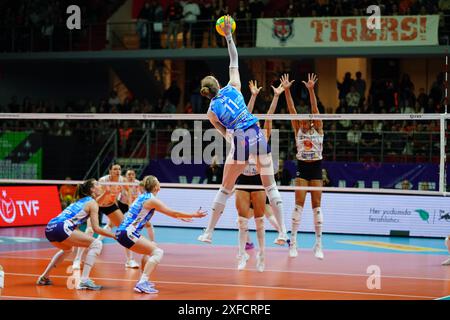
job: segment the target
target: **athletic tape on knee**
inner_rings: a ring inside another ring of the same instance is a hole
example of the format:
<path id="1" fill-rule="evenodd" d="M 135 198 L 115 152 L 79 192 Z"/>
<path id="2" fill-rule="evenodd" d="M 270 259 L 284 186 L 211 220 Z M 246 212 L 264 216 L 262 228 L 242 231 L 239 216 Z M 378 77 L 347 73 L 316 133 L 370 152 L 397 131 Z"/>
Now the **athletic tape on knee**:
<path id="1" fill-rule="evenodd" d="M 248 229 L 248 218 L 243 217 L 239 216 L 238 221 L 238 225 L 240 230 L 247 231 Z"/>
<path id="2" fill-rule="evenodd" d="M 270 186 L 265 188 L 266 192 L 267 195 L 271 204 L 273 203 L 276 205 L 278 205 L 280 203 L 282 203 L 282 199 L 281 195 L 278 190 L 277 186 L 275 183 Z"/>
<path id="3" fill-rule="evenodd" d="M 264 217 L 258 217 L 260 218 L 255 218 L 255 223 L 257 232 L 259 230 L 264 230 Z"/>
<path id="4" fill-rule="evenodd" d="M 149 259 L 150 262 L 151 260 L 151 263 L 158 264 L 160 263 L 163 257 L 164 253 L 165 252 L 161 249 L 159 248 L 155 248 L 157 249 L 153 250 L 152 254 Z"/>
<path id="5" fill-rule="evenodd" d="M 322 212 L 320 207 L 317 207 L 313 209 L 314 223 L 316 225 L 322 225 L 323 221 L 323 217 Z"/>
<path id="6" fill-rule="evenodd" d="M 231 195 L 231 191 L 224 189 L 226 188 L 221 187 L 220 188 L 215 197 L 214 202 L 214 203 L 218 203 L 224 206 L 225 206 L 227 200 Z"/>
<path id="7" fill-rule="evenodd" d="M 102 242 L 97 239 L 96 238 L 91 244 L 88 249 L 89 250 L 88 254 L 91 253 L 92 253 L 96 256 L 100 255 L 102 248 L 103 245 Z"/>
<path id="8" fill-rule="evenodd" d="M 292 213 L 292 222 L 298 224 L 300 224 L 303 211 L 303 207 L 302 206 L 296 205 Z"/>

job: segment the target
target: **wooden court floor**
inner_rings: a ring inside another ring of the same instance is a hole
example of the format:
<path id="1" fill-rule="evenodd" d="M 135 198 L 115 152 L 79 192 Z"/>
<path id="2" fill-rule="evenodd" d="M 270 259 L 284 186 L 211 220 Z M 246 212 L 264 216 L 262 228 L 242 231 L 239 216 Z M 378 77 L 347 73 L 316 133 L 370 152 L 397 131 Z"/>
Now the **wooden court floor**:
<path id="1" fill-rule="evenodd" d="M 53 286 L 44 287 L 35 285 L 37 278 L 43 271 L 57 249 L 38 249 L 23 251 L 0 252 L 0 262 L 5 272 L 5 286 L 0 299 L 76 299 L 103 300 L 107 299 L 142 300 L 162 299 L 179 300 L 262 300 L 267 299 L 280 300 L 315 300 L 319 299 L 372 300 L 435 299 L 450 295 L 450 267 L 441 267 L 442 255 L 408 254 L 337 250 L 324 250 L 325 258 L 322 262 L 314 257 L 311 250 L 301 249 L 297 258 L 289 258 L 287 248 L 268 248 L 266 254 L 266 270 L 262 273 L 257 272 L 255 266 L 256 249 L 249 251 L 251 257 L 244 271 L 237 271 L 236 247 L 222 246 L 179 244 L 160 244 L 165 253 L 162 263 L 158 267 L 151 278 L 160 292 L 153 295 L 137 294 L 132 290 L 141 272 L 136 269 L 125 269 L 125 252 L 118 244 L 106 244 L 91 273 L 91 278 L 104 287 L 100 292 L 89 292 L 70 289 L 72 256 L 52 272 Z M 379 288 L 368 289 L 368 283 L 376 283 L 367 270 L 369 266 L 376 266 L 380 268 Z"/>

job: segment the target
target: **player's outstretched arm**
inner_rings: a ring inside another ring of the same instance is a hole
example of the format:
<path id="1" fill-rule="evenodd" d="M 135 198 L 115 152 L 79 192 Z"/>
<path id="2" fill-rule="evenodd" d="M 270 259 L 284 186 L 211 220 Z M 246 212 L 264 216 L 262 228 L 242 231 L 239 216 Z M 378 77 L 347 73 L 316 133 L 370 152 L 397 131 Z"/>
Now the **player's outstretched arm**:
<path id="1" fill-rule="evenodd" d="M 314 89 L 315 85 L 318 80 L 317 75 L 313 73 L 312 74 L 308 74 L 308 82 L 302 81 L 305 86 L 308 90 L 310 96 L 311 110 L 312 114 L 320 114 L 317 104 L 317 101 Z M 314 126 L 318 129 L 322 129 L 323 125 L 322 120 L 314 120 Z"/>
<path id="2" fill-rule="evenodd" d="M 155 198 L 151 198 L 153 199 L 148 200 L 144 203 L 144 207 L 148 210 L 150 210 L 154 208 L 155 210 L 164 214 L 171 217 L 179 219 L 200 218 L 205 217 L 207 214 L 205 210 L 201 210 L 201 208 L 194 213 L 190 214 L 190 213 L 183 212 L 174 210 L 165 205 L 161 200 Z"/>
<path id="3" fill-rule="evenodd" d="M 250 80 L 249 83 L 249 88 L 251 92 L 251 97 L 248 103 L 247 108 L 250 113 L 253 111 L 255 102 L 258 95 L 262 87 L 259 87 L 258 89 L 257 81 L 255 80 Z"/>
<path id="4" fill-rule="evenodd" d="M 287 74 L 283 74 L 280 80 L 283 88 L 284 88 L 285 92 L 286 101 L 288 108 L 290 114 L 297 114 L 294 103 L 293 99 L 290 92 L 290 88 L 295 81 L 296 80 L 289 81 L 289 75 Z M 298 120 L 291 120 L 291 122 L 295 133 L 296 135 L 300 127 L 300 124 Z"/>
<path id="5" fill-rule="evenodd" d="M 280 84 L 278 88 L 271 86 L 274 92 L 274 95 L 271 104 L 267 113 L 268 114 L 274 114 L 275 111 L 278 103 L 279 97 L 284 91 L 284 87 Z M 266 135 L 266 139 L 268 140 L 271 134 L 272 126 L 272 120 L 266 120 L 264 126 L 265 131 Z"/>
<path id="6" fill-rule="evenodd" d="M 90 201 L 87 205 L 87 210 L 88 210 L 91 223 L 93 229 L 95 233 L 96 233 L 103 236 L 108 237 L 115 239 L 115 234 L 107 230 L 100 227 L 99 220 L 99 214 L 98 216 L 99 211 L 99 207 L 97 202 L 95 201 Z"/>
<path id="7" fill-rule="evenodd" d="M 230 63 L 229 70 L 230 80 L 228 84 L 231 85 L 240 91 L 241 89 L 241 84 L 238 66 L 238 55 L 236 46 L 232 37 L 232 29 L 230 16 L 226 14 L 224 21 L 224 25 L 225 26 L 221 27 L 225 35 L 229 54 L 230 58 Z"/>

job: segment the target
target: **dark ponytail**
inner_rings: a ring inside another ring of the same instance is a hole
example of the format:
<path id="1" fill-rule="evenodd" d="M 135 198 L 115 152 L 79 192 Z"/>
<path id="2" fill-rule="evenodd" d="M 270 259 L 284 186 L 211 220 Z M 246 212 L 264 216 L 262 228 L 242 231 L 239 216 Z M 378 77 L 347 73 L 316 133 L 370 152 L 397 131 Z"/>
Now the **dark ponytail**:
<path id="1" fill-rule="evenodd" d="M 96 180 L 94 179 L 89 179 L 82 184 L 77 186 L 76 196 L 76 200 L 78 200 L 85 197 L 90 196 L 92 195 L 91 190 Z"/>

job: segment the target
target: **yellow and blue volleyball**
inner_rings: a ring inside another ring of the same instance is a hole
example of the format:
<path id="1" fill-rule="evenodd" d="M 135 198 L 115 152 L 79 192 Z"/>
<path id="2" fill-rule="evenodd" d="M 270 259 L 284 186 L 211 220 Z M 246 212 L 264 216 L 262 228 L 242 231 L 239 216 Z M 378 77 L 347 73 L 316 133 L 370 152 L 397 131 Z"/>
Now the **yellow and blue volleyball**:
<path id="1" fill-rule="evenodd" d="M 222 30 L 221 27 L 224 27 L 225 16 L 226 15 L 222 16 L 216 21 L 216 30 L 221 36 L 225 36 L 225 35 Z M 231 33 L 232 33 L 235 31 L 236 27 L 236 23 L 234 19 L 230 16 L 230 20 L 232 28 Z"/>

